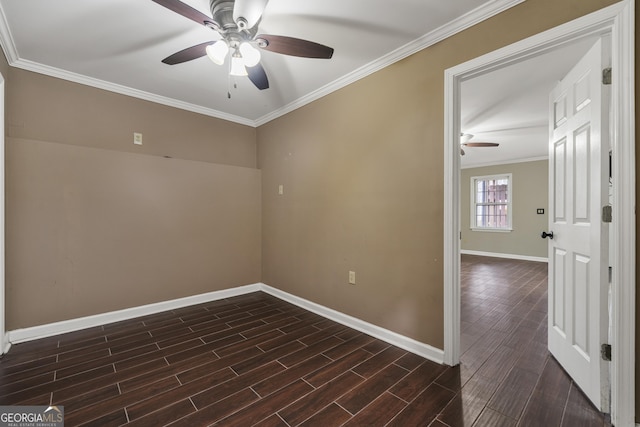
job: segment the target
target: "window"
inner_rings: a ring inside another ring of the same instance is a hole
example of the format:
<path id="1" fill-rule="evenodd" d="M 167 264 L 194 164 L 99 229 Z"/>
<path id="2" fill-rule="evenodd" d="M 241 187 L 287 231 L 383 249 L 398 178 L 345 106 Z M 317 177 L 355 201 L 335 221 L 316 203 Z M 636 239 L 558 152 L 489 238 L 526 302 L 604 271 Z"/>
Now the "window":
<path id="1" fill-rule="evenodd" d="M 476 230 L 491 231 L 512 231 L 511 220 L 511 206 L 512 196 L 511 186 L 512 178 L 511 174 L 506 174 L 502 175 L 471 177 L 471 228 Z"/>

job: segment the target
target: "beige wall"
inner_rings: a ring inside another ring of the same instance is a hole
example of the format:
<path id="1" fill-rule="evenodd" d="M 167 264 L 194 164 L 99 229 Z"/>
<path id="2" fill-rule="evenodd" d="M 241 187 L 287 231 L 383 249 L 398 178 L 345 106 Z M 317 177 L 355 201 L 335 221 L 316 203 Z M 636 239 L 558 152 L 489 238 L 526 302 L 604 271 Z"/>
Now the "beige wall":
<path id="1" fill-rule="evenodd" d="M 462 234 L 461 247 L 464 250 L 547 258 L 548 254 L 547 241 L 540 238 L 540 233 L 548 228 L 548 162 L 545 160 L 475 168 L 463 169 L 461 173 L 461 193 L 460 197 L 461 227 Z M 513 232 L 494 232 L 472 231 L 470 226 L 471 186 L 471 177 L 478 176 L 495 175 L 512 173 L 512 222 Z M 536 208 L 543 208 L 545 213 L 541 216 L 536 213 Z"/>
<path id="2" fill-rule="evenodd" d="M 7 92 L 8 112 L 7 133 L 9 137 L 53 142 L 128 152 L 256 168 L 256 130 L 250 127 L 78 84 L 18 69 L 12 68 Z M 143 146 L 133 144 L 133 132 L 143 133 Z"/>
<path id="3" fill-rule="evenodd" d="M 258 128 L 258 165 L 262 169 L 263 199 L 263 281 L 291 293 L 357 317 L 439 348 L 443 346 L 443 103 L 443 77 L 445 69 L 550 28 L 613 3 L 605 0 L 572 1 L 529 0 L 505 12 L 274 121 Z M 347 285 L 348 270 L 357 271 L 357 285 Z M 284 184 L 285 195 L 277 196 L 278 184 Z"/>
<path id="4" fill-rule="evenodd" d="M 6 195 L 6 313 L 8 330 L 38 325 L 259 282 L 261 273 L 260 171 L 256 169 L 256 129 L 16 69 L 10 68 L 7 89 Z M 133 132 L 143 132 L 143 146 L 133 146 Z"/>

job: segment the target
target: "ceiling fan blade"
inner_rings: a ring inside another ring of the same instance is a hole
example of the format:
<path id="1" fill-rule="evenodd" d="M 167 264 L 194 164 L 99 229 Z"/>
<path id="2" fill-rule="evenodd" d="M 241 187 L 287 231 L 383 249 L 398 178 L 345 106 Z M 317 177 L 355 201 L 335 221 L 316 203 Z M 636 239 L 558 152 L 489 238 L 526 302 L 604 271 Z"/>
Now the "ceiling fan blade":
<path id="1" fill-rule="evenodd" d="M 164 63 L 170 65 L 174 65 L 182 63 L 205 56 L 206 54 L 206 47 L 211 44 L 216 42 L 209 41 L 185 49 L 175 53 L 166 58 L 161 61 Z"/>
<path id="2" fill-rule="evenodd" d="M 212 23 L 212 18 L 189 6 L 179 0 L 151 0 L 156 3 L 170 10 L 196 22 L 202 25 L 207 26 Z"/>
<path id="3" fill-rule="evenodd" d="M 256 66 L 252 67 L 246 67 L 248 77 L 254 84 L 258 89 L 263 90 L 269 88 L 269 84 L 268 79 L 266 73 L 264 69 L 259 62 Z"/>
<path id="4" fill-rule="evenodd" d="M 499 146 L 499 143 L 483 142 L 468 142 L 462 144 L 463 146 L 472 147 L 495 147 Z"/>
<path id="5" fill-rule="evenodd" d="M 330 59 L 334 53 L 334 49 L 324 45 L 309 41 L 286 36 L 268 35 L 259 35 L 255 37 L 260 47 L 265 50 L 277 53 L 301 57 L 311 58 Z"/>
<path id="6" fill-rule="evenodd" d="M 233 18 L 240 29 L 251 29 L 257 24 L 261 17 L 268 2 L 268 0 L 235 0 L 233 12 Z"/>

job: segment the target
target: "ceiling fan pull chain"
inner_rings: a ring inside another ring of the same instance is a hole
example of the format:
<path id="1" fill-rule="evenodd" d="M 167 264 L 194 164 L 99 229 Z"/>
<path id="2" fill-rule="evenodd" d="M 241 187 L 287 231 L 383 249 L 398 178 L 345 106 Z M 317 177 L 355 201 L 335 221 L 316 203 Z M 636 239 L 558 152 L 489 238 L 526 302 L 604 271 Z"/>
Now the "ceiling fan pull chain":
<path id="1" fill-rule="evenodd" d="M 230 72 L 231 68 L 231 61 L 229 61 L 229 73 L 227 73 L 228 91 L 227 96 L 228 94 L 228 99 L 231 99 L 231 94 L 230 90 L 231 86 L 231 76 Z"/>

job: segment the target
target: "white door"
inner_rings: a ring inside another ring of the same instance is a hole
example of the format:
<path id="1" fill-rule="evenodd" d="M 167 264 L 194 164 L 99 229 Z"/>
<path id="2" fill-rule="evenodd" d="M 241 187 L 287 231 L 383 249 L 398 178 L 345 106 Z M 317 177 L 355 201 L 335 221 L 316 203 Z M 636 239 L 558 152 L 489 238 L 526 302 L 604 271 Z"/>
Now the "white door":
<path id="1" fill-rule="evenodd" d="M 607 86 L 602 83 L 602 70 L 609 66 L 609 39 L 599 40 L 554 89 L 550 97 L 550 120 L 549 171 L 550 205 L 549 226 L 554 235 L 549 241 L 549 278 L 548 345 L 551 353 L 599 410 L 608 411 L 609 397 L 608 367 L 600 355 L 601 344 L 607 342 L 608 322 L 608 225 L 602 222 L 602 207 L 608 203 L 608 104 Z"/>

